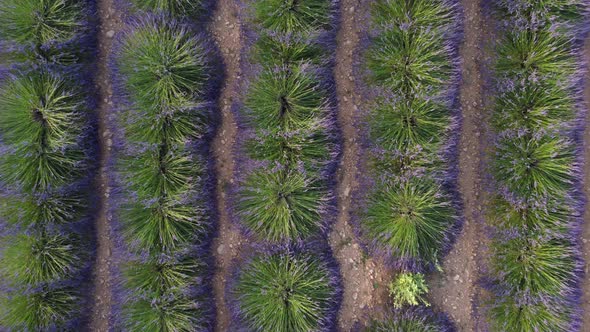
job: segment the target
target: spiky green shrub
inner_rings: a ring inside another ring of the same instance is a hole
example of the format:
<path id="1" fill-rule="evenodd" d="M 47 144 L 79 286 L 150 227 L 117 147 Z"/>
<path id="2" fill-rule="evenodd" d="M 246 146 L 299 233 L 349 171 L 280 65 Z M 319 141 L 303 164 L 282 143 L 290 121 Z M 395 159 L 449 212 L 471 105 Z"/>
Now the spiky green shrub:
<path id="1" fill-rule="evenodd" d="M 248 123 L 256 128 L 270 130 L 274 128 L 287 132 L 299 129 L 304 129 L 313 124 L 311 120 L 321 116 L 326 104 L 326 91 L 320 88 L 318 79 L 310 72 L 301 67 L 284 67 L 265 69 L 252 84 L 246 96 L 245 105 L 252 116 Z"/>
<path id="2" fill-rule="evenodd" d="M 147 108 L 146 113 L 156 119 L 160 117 L 159 121 L 143 127 L 145 131 L 154 130 L 163 134 L 169 133 L 156 124 L 166 123 L 175 113 L 187 109 L 195 108 L 202 100 L 201 96 L 206 81 L 209 77 L 206 59 L 207 54 L 206 49 L 189 27 L 166 19 L 162 17 L 154 17 L 135 23 L 135 27 L 126 37 L 121 47 L 117 62 L 121 75 L 125 77 L 125 84 L 130 100 L 140 109 Z M 183 120 L 181 115 L 177 127 L 181 124 L 188 125 L 189 134 L 194 134 L 190 127 L 190 120 Z M 181 130 L 177 133 L 185 137 L 186 133 Z M 140 131 L 142 127 L 138 126 L 135 130 Z M 170 133 L 178 132 L 169 128 Z"/>
<path id="3" fill-rule="evenodd" d="M 448 51 L 444 46 L 445 41 L 442 35 L 423 29 L 403 29 L 399 27 L 395 27 L 386 30 L 379 34 L 372 42 L 367 53 L 367 67 L 370 73 L 369 79 L 371 84 L 382 86 L 395 93 L 410 99 L 413 94 L 422 95 L 437 94 L 444 88 L 451 78 L 452 72 L 452 65 L 449 59 Z"/>
<path id="4" fill-rule="evenodd" d="M 529 297 L 538 298 L 558 295 L 570 291 L 569 281 L 575 279 L 575 255 L 572 245 L 563 240 L 537 238 L 532 236 L 518 237 L 505 241 L 494 243 L 492 265 L 495 273 L 500 277 L 498 281 L 504 289 L 508 289 L 511 294 L 515 294 L 519 297 Z"/>
<path id="5" fill-rule="evenodd" d="M 505 331 L 524 332 L 537 331 L 541 332 L 570 331 L 571 323 L 572 308 L 550 299 L 542 301 L 538 300 L 528 301 L 514 298 L 511 296 L 505 296 L 501 298 L 497 298 L 497 303 L 495 303 L 490 312 L 492 323 L 491 327 L 493 331 Z"/>
<path id="6" fill-rule="evenodd" d="M 66 280 L 73 277 L 78 273 L 80 268 L 84 265 L 85 253 L 82 249 L 79 242 L 73 236 L 55 235 L 19 235 L 15 237 L 6 239 L 2 257 L 0 260 L 1 265 L 0 270 L 0 275 L 2 275 L 12 284 L 24 284 L 33 286 Z"/>
<path id="7" fill-rule="evenodd" d="M 271 32 L 263 32 L 254 45 L 252 59 L 257 62 L 262 63 L 269 67 L 276 66 L 290 66 L 298 63 L 309 62 L 317 65 L 322 63 L 324 56 L 324 50 L 318 42 L 314 40 L 314 35 L 310 33 L 305 36 L 293 35 L 282 35 Z"/>
<path id="8" fill-rule="evenodd" d="M 333 277 L 328 266 L 318 257 L 309 253 L 295 253 L 287 251 L 270 254 L 262 254 L 257 256 L 242 269 L 237 279 L 234 291 L 239 305 L 238 314 L 248 329 L 256 331 L 296 332 L 323 330 L 325 324 L 330 323 L 325 321 L 334 300 L 335 289 L 331 281 Z"/>
<path id="9" fill-rule="evenodd" d="M 500 132 L 506 130 L 517 130 L 521 129 L 532 130 L 538 130 L 546 128 L 557 128 L 565 122 L 573 120 L 574 116 L 575 104 L 576 103 L 567 86 L 552 84 L 551 82 L 535 81 L 522 81 L 508 87 L 501 94 L 497 100 L 495 107 L 494 116 L 492 120 L 495 128 Z"/>
<path id="10" fill-rule="evenodd" d="M 40 330 L 43 331 L 59 329 L 63 330 L 65 325 L 80 311 L 80 301 L 81 297 L 78 290 L 68 287 L 52 289 L 45 288 L 37 292 L 30 294 L 26 293 L 10 295 L 10 297 L 0 299 L 0 321 L 2 325 L 10 328 L 16 331 L 23 331 L 27 330 L 34 331 Z"/>
<path id="11" fill-rule="evenodd" d="M 151 259 L 145 262 L 131 262 L 124 270 L 126 281 L 126 286 L 133 294 L 133 298 L 123 307 L 123 314 L 126 319 L 126 326 L 131 331 L 140 331 L 144 330 L 153 331 L 193 331 L 204 327 L 204 310 L 200 308 L 201 304 L 195 295 L 190 292 L 196 280 L 201 277 L 205 264 L 196 259 L 190 258 L 185 258 L 181 260 L 157 259 Z"/>
<path id="12" fill-rule="evenodd" d="M 116 77 L 122 88 L 122 98 L 118 100 L 121 111 L 117 122 L 123 130 L 117 164 L 118 175 L 123 189 L 123 201 L 117 204 L 124 242 L 123 249 L 129 258 L 120 264 L 126 301 L 116 308 L 121 310 L 120 328 L 131 331 L 200 331 L 209 328 L 211 308 L 202 304 L 207 295 L 202 294 L 206 285 L 206 264 L 201 257 L 201 252 L 208 249 L 207 236 L 211 229 L 210 196 L 208 185 L 208 167 L 200 151 L 207 143 L 205 139 L 210 130 L 212 118 L 209 113 L 211 106 L 211 54 L 205 42 L 186 21 L 201 13 L 202 3 L 185 1 L 134 1 L 138 8 L 149 12 L 132 20 L 126 33 L 121 36 L 120 46 L 114 62 Z"/>
<path id="13" fill-rule="evenodd" d="M 1 0 L 0 5 L 0 39 L 12 44 L 17 45 L 24 49 L 24 54 L 19 49 L 10 57 L 17 61 L 25 60 L 67 64 L 75 64 L 79 59 L 83 45 L 78 43 L 77 47 L 71 47 L 73 42 L 80 39 L 88 30 L 87 25 L 88 5 L 85 1 L 67 0 Z"/>
<path id="14" fill-rule="evenodd" d="M 555 136 L 541 133 L 537 135 L 526 134 L 522 135 L 508 136 L 501 138 L 496 147 L 496 158 L 494 162 L 494 171 L 495 177 L 499 184 L 507 189 L 516 199 L 525 200 L 553 195 L 558 197 L 567 193 L 571 187 L 573 173 L 572 169 L 575 156 L 571 145 L 568 141 Z"/>
<path id="15" fill-rule="evenodd" d="M 453 22 L 454 16 L 452 9 L 446 1 L 442 0 L 420 0 L 408 1 L 386 0 L 380 0 L 375 2 L 372 8 L 372 23 L 379 28 L 385 26 L 403 26 L 412 29 L 422 29 L 435 26 L 442 26 Z"/>
<path id="16" fill-rule="evenodd" d="M 389 285 L 389 291 L 390 295 L 393 299 L 394 308 L 400 309 L 406 305 L 416 306 L 422 304 L 426 306 L 430 305 L 424 296 L 428 291 L 428 287 L 424 278 L 424 275 L 420 273 L 400 273 Z"/>
<path id="17" fill-rule="evenodd" d="M 421 309 L 413 309 L 409 310 L 395 311 L 381 320 L 374 319 L 370 321 L 368 326 L 361 331 L 368 332 L 449 332 L 455 330 L 445 317 L 435 314 L 429 310 Z"/>
<path id="18" fill-rule="evenodd" d="M 299 34 L 327 27 L 331 24 L 331 9 L 332 3 L 328 0 L 308 0 L 304 1 L 292 0 L 260 0 L 252 4 L 253 15 L 255 23 L 266 29 L 272 30 L 280 33 L 293 34 Z"/>
<path id="19" fill-rule="evenodd" d="M 242 220 L 254 234 L 269 241 L 281 241 L 302 239 L 316 233 L 321 228 L 321 220 L 320 211 L 325 202 L 325 193 L 319 183 L 299 172 L 286 170 L 272 171 L 261 169 L 262 170 L 251 174 L 242 186 L 240 200 L 237 204 L 238 213 Z"/>
<path id="20" fill-rule="evenodd" d="M 139 9 L 146 11 L 165 13 L 175 17 L 180 17 L 193 16 L 197 14 L 200 14 L 203 9 L 203 5 L 204 1 L 198 0 L 197 1 L 191 0 L 131 0 L 132 3 Z"/>
<path id="21" fill-rule="evenodd" d="M 408 100 L 381 101 L 371 111 L 370 120 L 370 138 L 378 145 L 387 150 L 398 151 L 402 153 L 413 150 L 418 146 L 422 147 L 426 153 L 433 154 L 440 148 L 440 143 L 450 126 L 450 115 L 445 105 L 421 98 L 412 98 Z"/>
<path id="22" fill-rule="evenodd" d="M 490 218 L 495 226 L 502 231 L 511 231 L 523 234 L 529 232 L 537 234 L 548 233 L 558 234 L 561 233 L 565 234 L 571 227 L 571 220 L 575 213 L 574 208 L 567 204 L 565 200 L 557 199 L 550 201 L 544 201 L 544 204 L 538 205 L 533 202 L 527 202 L 520 204 L 516 204 L 500 196 L 498 196 L 491 200 L 491 207 Z"/>
<path id="23" fill-rule="evenodd" d="M 454 210 L 447 199 L 441 194 L 440 187 L 433 181 L 422 178 L 408 181 L 396 181 L 382 185 L 369 196 L 367 211 L 361 227 L 365 233 L 366 238 L 371 239 L 373 244 L 380 250 L 391 254 L 400 266 L 411 266 L 416 263 L 429 265 L 437 261 L 438 254 L 444 246 L 448 229 L 454 224 L 456 218 Z"/>
<path id="24" fill-rule="evenodd" d="M 244 103 L 248 113 L 248 117 L 245 121 L 256 133 L 256 137 L 246 142 L 246 151 L 251 158 L 259 160 L 265 160 L 282 164 L 292 168 L 302 163 L 307 171 L 315 171 L 331 159 L 331 148 L 333 141 L 329 136 L 329 123 L 327 119 L 328 107 L 326 98 L 327 92 L 321 88 L 318 78 L 303 66 L 283 67 L 265 70 L 257 78 L 249 89 Z"/>
<path id="25" fill-rule="evenodd" d="M 73 83 L 64 77 L 44 71 L 36 71 L 26 74 L 22 74 L 7 83 L 0 93 L 0 105 L 3 111 L 0 120 L 0 130 L 2 130 L 4 144 L 11 146 L 13 150 L 0 156 L 0 177 L 6 184 L 22 186 L 25 191 L 44 191 L 50 188 L 58 188 L 83 175 L 84 162 L 86 157 L 78 141 L 82 134 L 86 109 L 82 90 L 74 87 Z"/>
<path id="26" fill-rule="evenodd" d="M 575 86 L 578 67 L 577 25 L 587 9 L 582 2 L 565 0 L 551 1 L 511 1 L 499 0 L 494 2 L 498 9 L 498 16 L 505 28 L 497 46 L 496 77 L 497 97 L 492 122 L 498 135 L 491 169 L 495 182 L 497 194 L 491 201 L 490 222 L 496 231 L 491 241 L 492 255 L 490 260 L 492 288 L 489 313 L 491 329 L 495 331 L 568 331 L 577 329 L 577 312 L 575 308 L 578 302 L 579 249 L 572 238 L 578 225 L 579 202 L 575 192 L 577 167 L 577 152 L 573 142 L 577 136 L 577 98 Z"/>
<path id="27" fill-rule="evenodd" d="M 570 52 L 573 46 L 572 37 L 566 34 L 556 34 L 547 29 L 519 29 L 506 34 L 503 41 L 499 44 L 497 52 L 498 58 L 496 65 L 496 70 L 510 76 L 517 75 L 529 75 L 533 74 L 548 79 L 558 80 L 567 78 L 573 74 L 577 68 L 575 61 L 575 55 Z"/>

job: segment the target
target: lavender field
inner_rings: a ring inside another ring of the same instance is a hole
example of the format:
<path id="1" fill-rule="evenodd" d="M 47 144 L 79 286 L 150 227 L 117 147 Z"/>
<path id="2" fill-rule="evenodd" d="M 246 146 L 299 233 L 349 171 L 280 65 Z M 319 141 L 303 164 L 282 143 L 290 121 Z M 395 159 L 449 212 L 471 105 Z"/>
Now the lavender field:
<path id="1" fill-rule="evenodd" d="M 590 129 L 587 125 L 590 102 L 590 1 L 581 0 L 0 0 L 0 331 L 234 331 L 305 332 L 309 331 L 432 332 L 468 331 L 529 332 L 590 331 L 590 208 L 587 203 L 590 192 Z"/>

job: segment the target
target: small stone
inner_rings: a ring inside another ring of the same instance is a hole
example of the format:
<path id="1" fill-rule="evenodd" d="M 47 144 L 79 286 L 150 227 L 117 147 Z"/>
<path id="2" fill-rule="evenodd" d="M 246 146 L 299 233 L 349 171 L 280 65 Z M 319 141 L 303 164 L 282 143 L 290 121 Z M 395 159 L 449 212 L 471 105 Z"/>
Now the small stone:
<path id="1" fill-rule="evenodd" d="M 223 255 L 224 251 L 225 248 L 223 244 L 221 245 L 219 245 L 217 249 L 217 253 L 221 255 L 222 253 Z"/>
<path id="2" fill-rule="evenodd" d="M 115 34 L 115 31 L 113 30 L 109 30 L 106 34 L 107 37 L 109 38 L 113 38 Z"/>
<path id="3" fill-rule="evenodd" d="M 460 279 L 460 275 L 456 274 L 458 275 L 455 275 L 453 279 L 454 281 L 458 281 Z"/>

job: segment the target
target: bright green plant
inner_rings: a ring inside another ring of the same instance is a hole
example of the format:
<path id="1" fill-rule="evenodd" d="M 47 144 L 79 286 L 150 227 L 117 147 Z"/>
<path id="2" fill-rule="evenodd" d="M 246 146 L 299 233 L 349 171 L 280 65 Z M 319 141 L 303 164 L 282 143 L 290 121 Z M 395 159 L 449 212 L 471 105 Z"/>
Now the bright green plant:
<path id="1" fill-rule="evenodd" d="M 204 329 L 202 309 L 197 301 L 181 293 L 171 292 L 137 299 L 127 304 L 124 309 L 126 320 L 126 330 L 136 332 L 190 332 Z"/>
<path id="2" fill-rule="evenodd" d="M 536 302 L 528 303 L 524 300 L 519 304 L 511 295 L 496 299 L 498 302 L 491 308 L 490 313 L 492 320 L 492 331 L 498 331 L 525 332 L 536 331 L 543 332 L 570 331 L 571 321 L 570 322 L 571 309 L 564 306 L 551 300 L 547 300 L 544 302 Z"/>
<path id="3" fill-rule="evenodd" d="M 423 296 L 429 291 L 423 274 L 421 273 L 404 272 L 399 274 L 389 285 L 389 292 L 393 300 L 394 307 L 400 309 L 406 305 L 415 306 L 422 304 L 426 306 L 431 306 Z"/>
<path id="4" fill-rule="evenodd" d="M 440 142 L 449 128 L 450 124 L 450 117 L 449 112 L 444 105 L 431 101 L 418 98 L 412 98 L 408 100 L 390 101 L 382 101 L 377 106 L 372 109 L 370 119 L 370 134 L 371 138 L 378 146 L 388 150 L 401 151 L 402 153 L 409 150 L 414 151 L 419 147 L 423 148 L 429 153 L 435 153 Z"/>

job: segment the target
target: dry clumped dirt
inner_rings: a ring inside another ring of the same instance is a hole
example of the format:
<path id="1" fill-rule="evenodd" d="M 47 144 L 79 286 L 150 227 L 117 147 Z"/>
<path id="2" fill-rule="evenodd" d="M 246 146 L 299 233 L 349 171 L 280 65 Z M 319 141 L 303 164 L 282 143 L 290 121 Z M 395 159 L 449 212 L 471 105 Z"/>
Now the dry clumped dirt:
<path id="1" fill-rule="evenodd" d="M 218 106 L 218 110 L 221 114 L 217 135 L 213 143 L 213 156 L 216 162 L 218 218 L 217 237 L 213 242 L 212 249 L 216 264 L 213 282 L 213 288 L 217 313 L 215 331 L 227 331 L 231 321 L 230 312 L 226 305 L 225 287 L 231 272 L 233 262 L 239 254 L 244 241 L 239 229 L 231 220 L 227 210 L 227 197 L 226 190 L 233 180 L 234 162 L 232 154 L 237 128 L 232 112 L 232 106 L 236 97 L 236 89 L 240 76 L 241 28 L 238 16 L 237 4 L 231 0 L 219 0 L 210 25 L 210 31 L 223 58 L 225 75 Z"/>
<path id="2" fill-rule="evenodd" d="M 484 188 L 486 160 L 489 150 L 490 134 L 485 124 L 489 118 L 490 97 L 486 94 L 487 88 L 483 75 L 491 62 L 490 55 L 493 51 L 491 47 L 492 33 L 491 25 L 482 10 L 483 0 L 462 0 L 464 14 L 464 32 L 463 41 L 460 47 L 462 83 L 460 89 L 460 102 L 462 121 L 461 136 L 459 146 L 459 168 L 458 185 L 463 201 L 464 225 L 450 252 L 442 263 L 443 272 L 430 277 L 431 292 L 429 297 L 435 307 L 449 315 L 456 325 L 459 331 L 478 331 L 482 329 L 476 307 L 483 291 L 479 285 L 481 278 L 486 246 L 485 215 L 486 192 Z"/>
<path id="3" fill-rule="evenodd" d="M 110 223 L 112 217 L 109 213 L 108 199 L 110 194 L 109 179 L 106 170 L 109 161 L 112 142 L 112 136 L 108 129 L 107 120 L 113 108 L 112 96 L 113 90 L 107 64 L 112 48 L 113 38 L 122 27 L 121 16 L 117 11 L 113 0 L 98 1 L 98 17 L 99 21 L 97 69 L 95 82 L 98 95 L 98 129 L 100 150 L 99 155 L 99 173 L 96 180 L 96 184 L 99 195 L 99 210 L 96 222 L 96 233 L 97 249 L 93 274 L 94 289 L 92 291 L 92 299 L 93 305 L 91 310 L 90 331 L 108 331 L 111 327 L 112 286 L 111 271 L 113 265 L 112 256 L 113 246 Z"/>
<path id="4" fill-rule="evenodd" d="M 388 296 L 387 284 L 391 279 L 391 273 L 379 262 L 370 258 L 364 253 L 356 239 L 350 224 L 351 212 L 351 194 L 359 187 L 357 162 L 360 157 L 359 134 L 354 124 L 359 112 L 358 107 L 362 101 L 355 84 L 356 80 L 353 70 L 355 55 L 358 50 L 361 23 L 359 19 L 363 17 L 370 4 L 364 0 L 341 0 L 340 5 L 340 26 L 337 37 L 336 64 L 334 71 L 336 84 L 338 107 L 338 121 L 343 139 L 341 164 L 337 174 L 337 181 L 338 217 L 329 236 L 329 241 L 335 258 L 339 263 L 343 286 L 343 294 L 341 306 L 338 318 L 338 326 L 341 331 L 352 331 L 359 320 L 365 321 L 369 312 L 384 305 Z"/>
<path id="5" fill-rule="evenodd" d="M 585 262 L 584 271 L 585 274 L 583 282 L 582 308 L 583 312 L 582 331 L 590 331 L 590 243 L 590 204 L 588 204 L 588 197 L 590 197 L 590 164 L 588 161 L 590 158 L 590 127 L 587 126 L 590 121 L 590 96 L 590 72 L 586 72 L 584 98 L 584 103 L 586 114 L 586 127 L 584 135 L 584 192 L 587 201 L 584 216 L 584 223 L 582 231 L 583 258 Z M 590 36 L 586 39 L 583 58 L 586 66 L 590 66 Z"/>

